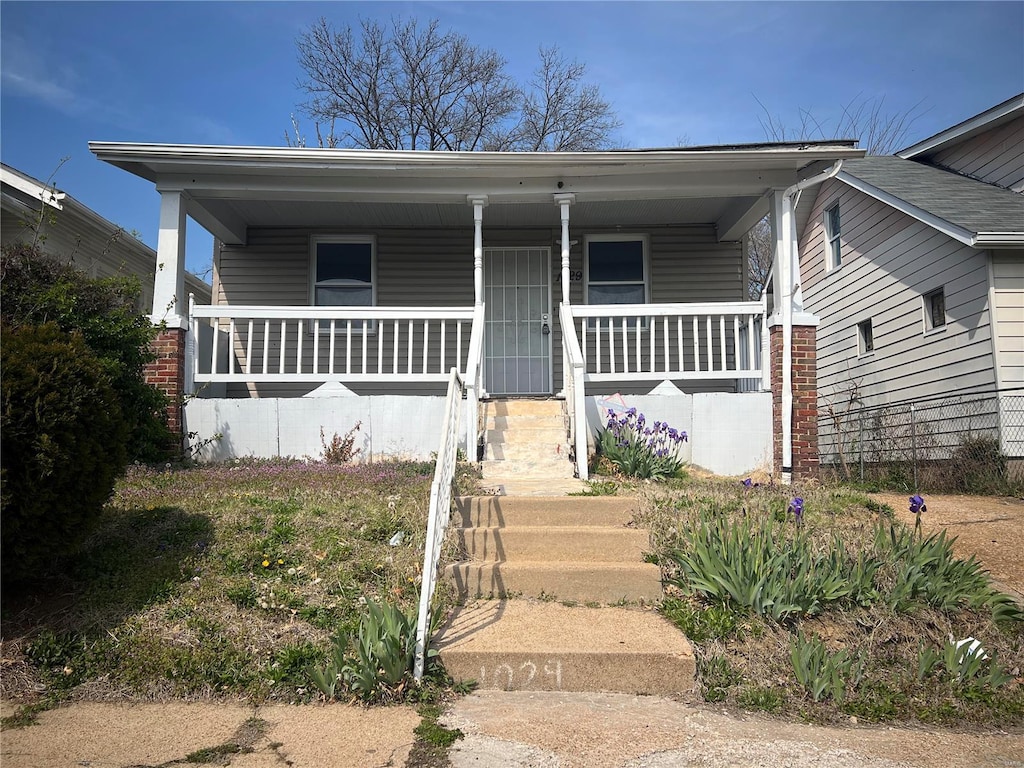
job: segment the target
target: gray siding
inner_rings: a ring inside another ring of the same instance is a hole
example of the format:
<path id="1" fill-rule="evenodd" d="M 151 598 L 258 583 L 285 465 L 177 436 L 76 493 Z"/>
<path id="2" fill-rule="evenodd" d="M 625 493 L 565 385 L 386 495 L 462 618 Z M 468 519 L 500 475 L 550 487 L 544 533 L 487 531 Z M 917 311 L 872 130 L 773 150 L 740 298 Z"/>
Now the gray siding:
<path id="1" fill-rule="evenodd" d="M 993 388 L 995 384 L 991 342 L 986 252 L 971 249 L 847 186 L 832 179 L 821 186 L 800 244 L 805 306 L 822 320 L 817 332 L 819 407 L 823 408 L 852 382 L 858 383 L 863 403 L 868 406 Z M 823 211 L 838 199 L 841 206 L 843 265 L 830 273 L 825 270 Z M 944 329 L 925 333 L 922 295 L 941 286 L 945 291 L 947 324 Z M 871 318 L 875 348 L 872 354 L 858 356 L 857 323 Z"/>
<path id="2" fill-rule="evenodd" d="M 938 152 L 928 158 L 929 162 L 1004 188 L 1019 190 L 1024 183 L 1024 116 L 972 137 L 955 146 Z"/>
<path id="3" fill-rule="evenodd" d="M 1024 388 L 1024 251 L 992 251 L 993 296 L 992 300 L 996 322 L 995 348 L 999 370 L 999 380 L 1002 389 Z"/>
<path id="4" fill-rule="evenodd" d="M 379 306 L 472 306 L 473 297 L 472 229 L 368 230 L 252 228 L 245 247 L 219 244 L 216 250 L 214 288 L 216 304 L 304 306 L 310 304 L 310 237 L 315 234 L 373 234 L 377 241 L 377 302 Z M 656 302 L 743 300 L 743 261 L 740 243 L 718 243 L 713 225 L 668 227 L 637 231 L 650 237 L 651 299 Z M 541 247 L 551 249 L 552 351 L 555 391 L 562 387 L 561 335 L 556 316 L 561 294 L 560 279 L 559 228 L 489 229 L 484 218 L 484 247 Z M 229 387 L 229 395 L 297 396 L 312 389 L 308 386 L 274 385 L 255 388 Z M 583 271 L 583 240 L 587 234 L 614 233 L 617 229 L 571 229 L 571 238 L 579 242 L 570 250 L 570 271 Z M 577 281 L 570 286 L 570 301 L 583 302 L 583 282 Z M 712 383 L 701 383 L 696 390 L 722 389 Z"/>

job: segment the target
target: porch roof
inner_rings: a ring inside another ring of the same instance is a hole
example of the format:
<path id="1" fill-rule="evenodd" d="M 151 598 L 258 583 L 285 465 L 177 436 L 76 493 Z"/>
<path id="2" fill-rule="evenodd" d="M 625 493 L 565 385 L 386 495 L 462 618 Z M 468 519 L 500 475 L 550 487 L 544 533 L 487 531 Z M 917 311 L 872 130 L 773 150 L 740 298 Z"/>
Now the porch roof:
<path id="1" fill-rule="evenodd" d="M 559 216 L 553 195 L 573 193 L 572 223 L 576 226 L 650 227 L 659 224 L 716 223 L 720 240 L 737 240 L 768 210 L 767 191 L 784 188 L 842 158 L 857 158 L 865 154 L 851 140 L 646 150 L 553 153 L 445 152 L 89 142 L 96 157 L 152 182 L 162 191 L 182 191 L 189 214 L 224 243 L 244 243 L 248 226 L 377 227 L 471 226 L 473 213 L 466 196 L 488 197 L 485 227 L 558 226 Z"/>

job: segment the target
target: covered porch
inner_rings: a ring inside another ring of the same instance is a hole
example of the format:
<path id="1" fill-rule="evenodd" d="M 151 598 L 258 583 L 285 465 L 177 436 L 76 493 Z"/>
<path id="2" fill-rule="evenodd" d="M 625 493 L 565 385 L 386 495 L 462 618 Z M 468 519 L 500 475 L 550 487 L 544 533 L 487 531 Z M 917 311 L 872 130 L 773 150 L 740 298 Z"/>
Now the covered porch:
<path id="1" fill-rule="evenodd" d="M 772 327 L 776 327 L 791 371 L 793 318 L 802 312 L 792 216 L 799 183 L 828 169 L 839 159 L 863 154 L 846 144 L 775 145 L 586 153 L 441 153 L 92 143 L 97 157 L 154 182 L 162 197 L 153 319 L 180 343 L 181 394 L 228 400 L 280 400 L 289 396 L 442 399 L 453 367 L 462 383 L 462 442 L 468 456 L 476 455 L 479 400 L 496 396 L 564 397 L 567 430 L 579 476 L 586 477 L 587 440 L 603 419 L 594 404 L 613 393 L 644 398 L 666 382 L 681 395 L 716 393 L 736 395 L 772 389 L 767 362 Z M 197 306 L 183 294 L 185 213 L 216 236 L 214 304 Z M 743 236 L 764 214 L 774 217 L 777 251 L 774 282 L 781 295 L 749 301 Z M 419 411 L 440 429 L 441 403 Z"/>

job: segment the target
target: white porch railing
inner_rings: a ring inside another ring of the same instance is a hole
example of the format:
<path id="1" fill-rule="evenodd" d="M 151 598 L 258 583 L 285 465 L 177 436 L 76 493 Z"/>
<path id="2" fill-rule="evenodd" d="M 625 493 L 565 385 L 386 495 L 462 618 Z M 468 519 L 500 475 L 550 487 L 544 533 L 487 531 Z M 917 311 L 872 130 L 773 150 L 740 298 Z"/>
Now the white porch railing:
<path id="1" fill-rule="evenodd" d="M 212 348 L 201 355 L 196 344 L 190 372 L 195 382 L 297 382 L 358 381 L 444 382 L 452 365 L 463 374 L 471 367 L 471 340 L 475 317 L 480 316 L 478 335 L 482 336 L 482 308 L 444 308 L 428 307 L 190 306 L 193 337 L 197 336 L 199 321 L 206 320 L 220 333 L 214 333 Z M 225 363 L 222 336 L 225 331 L 228 347 Z"/>
<path id="2" fill-rule="evenodd" d="M 760 379 L 760 344 L 757 321 L 764 316 L 762 302 L 717 302 L 684 304 L 574 305 L 570 309 L 585 367 L 585 381 L 659 380 Z"/>
<path id="3" fill-rule="evenodd" d="M 464 385 L 457 368 L 450 369 L 444 419 L 431 490 L 419 605 L 414 668 L 414 677 L 418 682 L 424 673 L 431 621 L 431 605 L 437 581 L 437 572 L 441 550 L 451 513 L 451 494 L 457 459 L 460 407 Z"/>
<path id="4" fill-rule="evenodd" d="M 588 456 L 588 432 L 585 408 L 585 369 L 586 365 L 574 328 L 571 305 L 559 304 L 559 320 L 562 331 L 564 393 L 568 420 L 568 436 L 574 451 L 577 475 L 582 480 L 589 479 Z"/>
<path id="5" fill-rule="evenodd" d="M 472 331 L 465 371 L 466 409 L 465 423 L 466 459 L 471 462 L 476 462 L 477 456 L 479 400 L 483 390 L 483 346 L 485 306 L 482 302 L 474 309 Z"/>

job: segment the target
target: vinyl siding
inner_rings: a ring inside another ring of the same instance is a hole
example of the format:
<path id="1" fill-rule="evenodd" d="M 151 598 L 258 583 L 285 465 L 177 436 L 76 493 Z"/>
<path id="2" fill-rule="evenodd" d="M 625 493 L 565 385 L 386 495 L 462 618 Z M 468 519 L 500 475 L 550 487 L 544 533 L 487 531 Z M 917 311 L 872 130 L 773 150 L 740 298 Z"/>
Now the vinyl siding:
<path id="1" fill-rule="evenodd" d="M 214 289 L 216 304 L 304 306 L 310 304 L 310 237 L 315 234 L 365 234 L 377 237 L 377 305 L 382 306 L 472 306 L 473 296 L 472 229 L 349 230 L 341 229 L 322 230 L 271 228 L 250 228 L 246 247 L 219 244 L 216 248 Z M 636 231 L 650 238 L 651 297 L 653 302 L 741 300 L 743 296 L 743 257 L 740 243 L 718 243 L 713 225 L 668 227 Z M 489 229 L 484 218 L 484 247 L 551 248 L 552 354 L 555 392 L 562 388 L 561 332 L 556 318 L 560 297 L 560 253 L 555 241 L 561 236 L 558 228 L 518 229 Z M 229 387 L 229 395 L 290 396 L 309 392 L 310 386 L 264 385 L 257 388 Z M 618 229 L 571 229 L 571 238 L 579 242 L 570 250 L 570 271 L 583 271 L 583 241 L 588 234 L 615 233 Z M 583 303 L 583 282 L 578 280 L 570 285 L 570 301 Z M 723 388 L 713 383 L 700 383 L 695 392 Z M 311 355 L 310 344 L 304 344 L 304 355 Z"/>
<path id="2" fill-rule="evenodd" d="M 972 137 L 955 146 L 938 152 L 928 158 L 929 162 L 1004 188 L 1019 190 L 1024 183 L 1024 116 Z"/>
<path id="3" fill-rule="evenodd" d="M 868 406 L 993 388 L 995 383 L 991 346 L 986 253 L 969 248 L 835 180 L 822 184 L 800 245 L 805 307 L 821 319 L 817 334 L 819 407 L 823 408 L 853 381 L 858 383 L 863 403 Z M 823 211 L 838 199 L 843 216 L 843 265 L 833 272 L 825 272 Z M 943 329 L 925 333 L 922 295 L 939 287 L 945 290 L 947 324 Z M 858 357 L 857 323 L 871 318 L 875 348 L 872 354 Z"/>
<path id="4" fill-rule="evenodd" d="M 999 369 L 999 379 L 1002 389 L 1015 389 L 1024 387 L 1024 251 L 992 251 L 993 286 L 993 302 L 995 318 L 996 338 L 995 347 Z"/>

